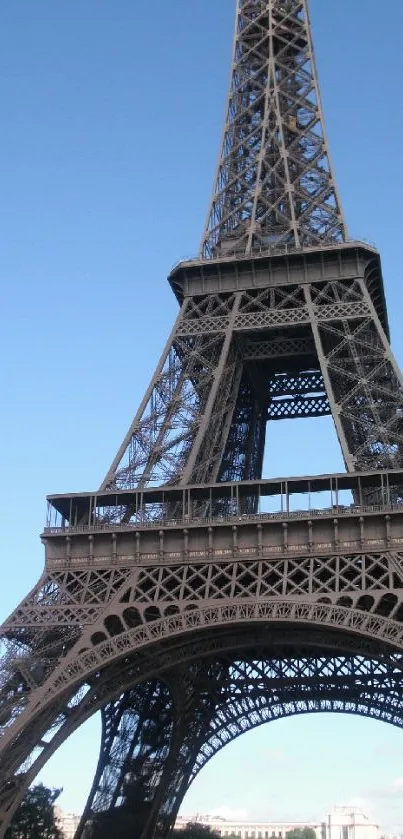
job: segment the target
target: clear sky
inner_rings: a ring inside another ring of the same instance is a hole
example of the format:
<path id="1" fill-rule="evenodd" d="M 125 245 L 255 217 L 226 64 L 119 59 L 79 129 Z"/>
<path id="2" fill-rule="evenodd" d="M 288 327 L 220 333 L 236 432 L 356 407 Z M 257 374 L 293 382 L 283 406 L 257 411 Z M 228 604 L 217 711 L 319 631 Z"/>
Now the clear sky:
<path id="1" fill-rule="evenodd" d="M 154 0 L 145 4 L 126 0 L 4 0 L 0 5 L 0 225 L 2 449 L 1 562 L 0 612 L 4 618 L 38 577 L 44 561 L 40 539 L 47 493 L 93 489 L 101 482 L 146 386 L 177 309 L 165 277 L 178 258 L 196 253 L 207 209 L 221 134 L 232 37 L 234 0 Z M 403 25 L 403 0 L 311 0 L 311 12 L 324 107 L 337 178 L 351 233 L 375 242 L 381 250 L 394 350 L 403 363 L 401 242 L 402 148 L 403 133 L 401 33 Z M 403 732 L 376 722 L 347 717 L 313 716 L 280 721 L 242 737 L 218 755 L 197 779 L 183 808 L 188 813 L 224 807 L 258 818 L 321 818 L 331 805 L 364 798 L 385 827 L 403 830 Z M 276 424 L 268 443 L 266 475 L 329 471 L 343 468 L 329 421 Z M 95 719 L 58 754 L 42 775 L 46 783 L 64 786 L 62 806 L 78 810 L 84 801 L 97 751 L 98 723 Z"/>

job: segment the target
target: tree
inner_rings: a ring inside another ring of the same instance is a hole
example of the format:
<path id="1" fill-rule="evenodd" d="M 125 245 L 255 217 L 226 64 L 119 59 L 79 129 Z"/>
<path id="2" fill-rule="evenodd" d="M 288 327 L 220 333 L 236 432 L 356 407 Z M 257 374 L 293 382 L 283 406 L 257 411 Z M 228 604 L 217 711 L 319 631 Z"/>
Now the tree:
<path id="1" fill-rule="evenodd" d="M 210 827 L 199 823 L 188 823 L 184 829 L 174 830 L 172 835 L 173 839 L 215 839 L 220 835 Z"/>
<path id="2" fill-rule="evenodd" d="M 63 839 L 63 833 L 57 822 L 54 809 L 54 803 L 62 790 L 58 789 L 49 789 L 42 784 L 33 787 L 27 791 L 6 832 L 5 839 Z"/>
<path id="3" fill-rule="evenodd" d="M 302 828 L 295 828 L 291 830 L 286 833 L 286 839 L 317 839 L 316 833 L 314 829 L 310 827 L 304 827 Z"/>

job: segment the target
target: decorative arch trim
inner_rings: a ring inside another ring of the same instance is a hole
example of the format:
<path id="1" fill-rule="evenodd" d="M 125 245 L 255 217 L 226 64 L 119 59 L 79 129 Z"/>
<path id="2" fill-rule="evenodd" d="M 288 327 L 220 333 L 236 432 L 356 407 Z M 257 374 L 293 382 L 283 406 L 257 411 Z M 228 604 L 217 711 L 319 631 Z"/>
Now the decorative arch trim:
<path id="1" fill-rule="evenodd" d="M 37 706 L 44 704 L 119 658 L 170 638 L 233 624 L 276 623 L 307 624 L 346 631 L 386 643 L 399 651 L 403 651 L 403 625 L 391 619 L 345 607 L 322 603 L 269 600 L 257 602 L 207 605 L 164 617 L 159 620 L 133 628 L 106 640 L 78 655 L 72 651 L 56 672 Z M 30 712 L 36 707 L 31 705 Z"/>

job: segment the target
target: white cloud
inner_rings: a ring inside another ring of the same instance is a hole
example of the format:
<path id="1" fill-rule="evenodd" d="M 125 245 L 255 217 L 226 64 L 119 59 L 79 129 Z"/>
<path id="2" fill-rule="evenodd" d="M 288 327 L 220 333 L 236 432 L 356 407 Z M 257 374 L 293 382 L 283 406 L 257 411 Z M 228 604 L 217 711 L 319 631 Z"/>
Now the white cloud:
<path id="1" fill-rule="evenodd" d="M 392 781 L 392 783 L 390 787 L 390 797 L 403 797 L 403 777 L 398 777 Z"/>
<path id="2" fill-rule="evenodd" d="M 376 758 L 384 758 L 403 757 L 403 750 L 402 745 L 400 742 L 396 744 L 384 741 L 386 742 L 379 742 L 375 747 L 372 755 Z"/>
<path id="3" fill-rule="evenodd" d="M 369 818 L 373 816 L 372 809 L 372 804 L 370 799 L 363 797 L 359 796 L 355 796 L 346 801 L 346 805 L 349 806 L 359 808 L 363 814 Z"/>
<path id="4" fill-rule="evenodd" d="M 386 786 L 375 788 L 369 791 L 372 797 L 380 799 L 386 799 L 403 798 L 403 776 L 394 779 Z"/>

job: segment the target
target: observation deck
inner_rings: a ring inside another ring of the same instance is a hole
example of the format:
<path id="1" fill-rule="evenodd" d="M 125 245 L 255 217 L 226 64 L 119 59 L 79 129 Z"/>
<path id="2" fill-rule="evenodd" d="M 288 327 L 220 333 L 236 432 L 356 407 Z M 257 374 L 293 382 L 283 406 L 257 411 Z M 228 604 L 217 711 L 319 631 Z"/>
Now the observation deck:
<path id="1" fill-rule="evenodd" d="M 275 560 L 285 556 L 302 557 L 327 554 L 377 551 L 403 545 L 403 504 L 400 500 L 403 483 L 403 469 L 389 471 L 345 473 L 192 486 L 184 488 L 168 487 L 48 496 L 48 517 L 42 537 L 46 546 L 46 560 L 49 567 L 149 564 L 180 563 L 191 558 L 193 562 L 214 562 L 228 557 L 269 558 Z M 252 501 L 256 511 L 247 513 Z"/>
<path id="2" fill-rule="evenodd" d="M 321 246 L 298 248 L 292 245 L 278 245 L 248 254 L 235 250 L 207 258 L 182 259 L 173 269 L 167 278 L 180 304 L 185 297 L 282 286 L 363 278 L 383 327 L 389 339 L 389 329 L 380 255 L 374 245 L 358 240 L 350 240 L 345 242 L 325 243 Z"/>

